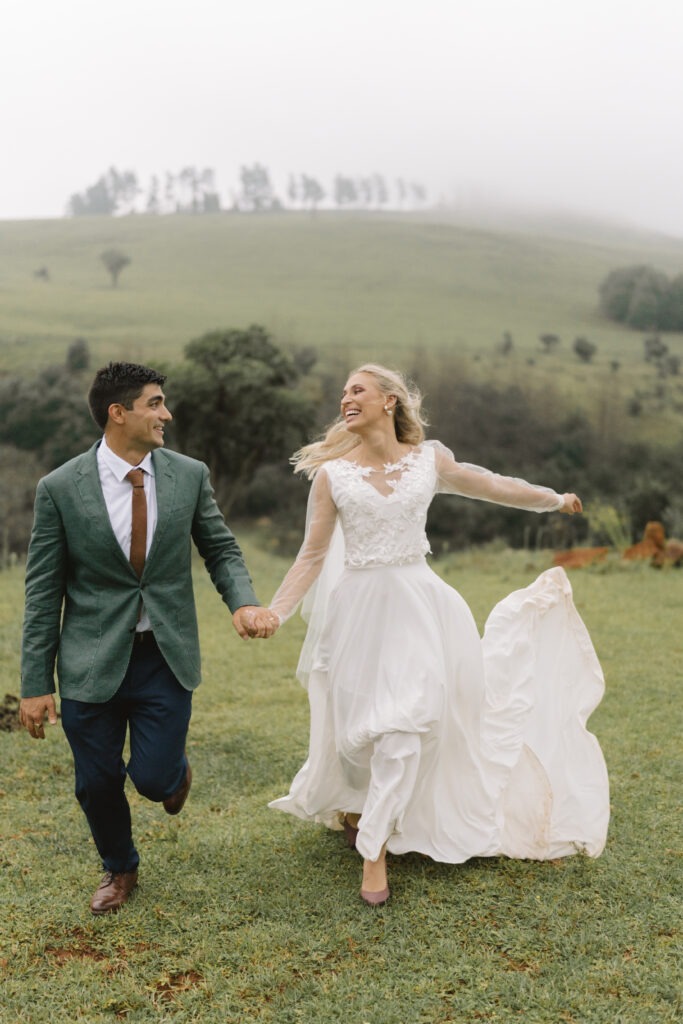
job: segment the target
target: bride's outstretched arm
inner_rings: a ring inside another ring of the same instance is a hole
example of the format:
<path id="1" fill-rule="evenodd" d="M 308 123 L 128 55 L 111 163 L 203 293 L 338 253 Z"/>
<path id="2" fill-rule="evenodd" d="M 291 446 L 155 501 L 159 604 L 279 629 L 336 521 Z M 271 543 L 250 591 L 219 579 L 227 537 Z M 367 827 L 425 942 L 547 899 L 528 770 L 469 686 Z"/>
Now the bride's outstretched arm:
<path id="1" fill-rule="evenodd" d="M 328 475 L 323 466 L 314 477 L 309 500 L 305 539 L 295 561 L 285 576 L 270 605 L 270 609 L 278 615 L 281 623 L 290 617 L 321 571 L 334 529 L 337 515 L 337 510 L 331 495 Z"/>
<path id="2" fill-rule="evenodd" d="M 574 494 L 559 494 L 550 488 L 531 484 L 523 480 L 500 475 L 481 467 L 456 462 L 450 452 L 443 445 L 435 445 L 435 463 L 438 481 L 437 487 L 440 492 L 451 493 L 536 512 L 559 511 L 570 514 L 582 511 L 581 500 Z"/>

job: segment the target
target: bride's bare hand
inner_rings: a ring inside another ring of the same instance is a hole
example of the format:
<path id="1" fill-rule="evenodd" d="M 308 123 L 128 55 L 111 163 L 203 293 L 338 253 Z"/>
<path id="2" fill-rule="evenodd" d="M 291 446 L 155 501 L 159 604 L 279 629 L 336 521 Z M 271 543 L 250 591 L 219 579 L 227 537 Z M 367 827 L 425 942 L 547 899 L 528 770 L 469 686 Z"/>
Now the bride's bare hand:
<path id="1" fill-rule="evenodd" d="M 559 512 L 571 515 L 577 513 L 581 513 L 583 510 L 581 499 L 576 494 L 570 493 L 563 494 L 564 504 L 560 507 Z"/>

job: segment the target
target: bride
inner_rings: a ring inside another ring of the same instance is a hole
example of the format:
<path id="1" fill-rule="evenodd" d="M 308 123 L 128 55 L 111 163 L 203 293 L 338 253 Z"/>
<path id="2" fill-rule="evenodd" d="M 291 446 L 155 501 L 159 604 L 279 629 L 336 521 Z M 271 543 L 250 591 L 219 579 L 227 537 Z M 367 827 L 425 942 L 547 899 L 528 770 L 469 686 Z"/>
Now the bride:
<path id="1" fill-rule="evenodd" d="M 428 567 L 425 521 L 434 494 L 446 492 L 537 512 L 581 513 L 581 499 L 455 461 L 445 446 L 425 440 L 419 395 L 397 372 L 366 364 L 350 375 L 341 395 L 341 415 L 322 440 L 308 445 L 294 455 L 295 469 L 312 479 L 304 544 L 270 605 L 283 623 L 302 601 L 309 625 L 297 672 L 309 693 L 311 716 L 309 755 L 286 795 L 269 806 L 343 830 L 363 859 L 361 898 L 369 905 L 381 905 L 390 897 L 385 854 L 418 851 L 439 861 L 458 863 L 471 857 L 501 855 L 538 859 L 556 858 L 580 851 L 596 857 L 604 848 L 609 814 L 608 777 L 599 744 L 584 724 L 603 695 L 603 676 L 587 632 L 573 604 L 569 582 L 562 568 L 551 569 L 495 607 L 481 640 L 466 601 Z"/>

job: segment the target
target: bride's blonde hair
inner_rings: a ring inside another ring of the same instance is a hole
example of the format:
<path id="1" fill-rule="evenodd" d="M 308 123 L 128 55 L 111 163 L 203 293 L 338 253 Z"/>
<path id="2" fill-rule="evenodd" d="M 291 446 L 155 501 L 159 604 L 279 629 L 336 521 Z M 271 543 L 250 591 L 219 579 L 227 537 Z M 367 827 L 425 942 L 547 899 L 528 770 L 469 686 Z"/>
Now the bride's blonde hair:
<path id="1" fill-rule="evenodd" d="M 372 376 L 377 387 L 387 397 L 392 396 L 396 399 L 393 418 L 397 441 L 418 446 L 424 439 L 426 422 L 421 412 L 422 397 L 418 389 L 400 373 L 376 364 L 365 364 L 352 371 L 349 377 L 359 373 L 366 373 Z M 321 439 L 304 446 L 295 452 L 291 459 L 295 472 L 303 472 L 311 479 L 320 466 L 327 461 L 344 456 L 360 443 L 360 438 L 347 429 L 341 414 L 327 429 Z"/>

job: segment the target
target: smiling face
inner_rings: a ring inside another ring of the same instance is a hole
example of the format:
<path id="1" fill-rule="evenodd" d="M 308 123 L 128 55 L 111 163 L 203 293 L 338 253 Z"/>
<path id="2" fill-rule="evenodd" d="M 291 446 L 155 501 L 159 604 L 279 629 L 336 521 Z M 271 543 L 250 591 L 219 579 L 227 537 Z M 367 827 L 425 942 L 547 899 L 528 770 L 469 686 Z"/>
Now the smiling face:
<path id="1" fill-rule="evenodd" d="M 113 404 L 109 409 L 109 417 L 118 428 L 118 443 L 132 454 L 142 456 L 164 445 L 164 426 L 172 420 L 172 416 L 165 404 L 165 396 L 160 386 L 156 384 L 144 385 L 142 392 L 132 403 L 130 410 L 119 404 Z"/>
<path id="2" fill-rule="evenodd" d="M 360 372 L 352 375 L 347 382 L 342 393 L 341 406 L 341 414 L 348 430 L 352 432 L 359 432 L 370 427 L 384 424 L 389 418 L 386 413 L 385 406 L 392 408 L 395 403 L 395 397 L 386 395 L 380 390 L 371 373 Z"/>

